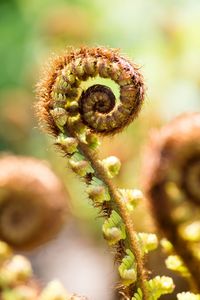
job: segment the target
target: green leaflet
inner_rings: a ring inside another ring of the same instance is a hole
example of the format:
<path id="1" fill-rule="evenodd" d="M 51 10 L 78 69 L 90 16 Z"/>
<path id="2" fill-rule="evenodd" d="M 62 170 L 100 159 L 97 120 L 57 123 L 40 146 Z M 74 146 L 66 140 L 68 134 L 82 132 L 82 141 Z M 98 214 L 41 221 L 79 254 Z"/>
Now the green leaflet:
<path id="1" fill-rule="evenodd" d="M 109 245 L 113 245 L 115 244 L 122 239 L 125 239 L 126 237 L 125 225 L 124 224 L 122 219 L 119 214 L 115 211 L 113 210 L 109 218 L 106 220 L 105 221 L 102 228 L 105 239 L 107 240 Z"/>

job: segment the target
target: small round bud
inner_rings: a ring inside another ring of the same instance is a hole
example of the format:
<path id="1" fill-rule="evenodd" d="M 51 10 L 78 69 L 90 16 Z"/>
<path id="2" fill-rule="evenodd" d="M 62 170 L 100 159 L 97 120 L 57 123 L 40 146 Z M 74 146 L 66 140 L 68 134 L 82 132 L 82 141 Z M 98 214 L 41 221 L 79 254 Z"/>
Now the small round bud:
<path id="1" fill-rule="evenodd" d="M 161 281 L 160 282 L 162 287 L 169 293 L 170 293 L 172 292 L 174 288 L 174 284 L 172 278 L 165 276 L 160 277 Z"/>
<path id="2" fill-rule="evenodd" d="M 70 300 L 72 295 L 68 294 L 65 290 L 61 283 L 57 280 L 53 280 L 55 281 L 50 282 L 45 288 L 42 292 L 40 296 L 40 300 Z"/>
<path id="3" fill-rule="evenodd" d="M 183 239 L 184 239 L 191 242 L 199 242 L 200 240 L 200 221 L 195 221 L 195 222 L 184 224 L 179 227 L 179 232 Z"/>
<path id="4" fill-rule="evenodd" d="M 77 139 L 72 137 L 67 137 L 63 134 L 60 134 L 57 138 L 56 143 L 61 145 L 64 149 L 67 154 L 72 154 L 77 151 L 77 147 L 78 143 Z"/>
<path id="5" fill-rule="evenodd" d="M 86 141 L 89 147 L 93 150 L 97 148 L 98 148 L 98 147 L 100 144 L 98 137 L 98 136 L 93 133 L 89 131 L 89 132 L 86 133 Z"/>
<path id="6" fill-rule="evenodd" d="M 90 199 L 95 202 L 102 203 L 105 201 L 109 201 L 110 200 L 110 196 L 106 188 L 107 187 L 105 187 L 101 185 L 97 186 L 93 185 L 91 185 L 87 188 L 87 192 Z"/>
<path id="7" fill-rule="evenodd" d="M 82 77 L 84 74 L 84 69 L 82 63 L 82 59 L 80 58 L 78 58 L 75 62 L 73 66 L 73 68 L 75 73 L 78 77 Z"/>
<path id="8" fill-rule="evenodd" d="M 133 211 L 138 204 L 143 198 L 143 195 L 141 191 L 137 189 L 120 189 L 118 190 L 120 194 L 120 195 L 125 203 L 126 203 L 127 208 L 130 212 Z"/>
<path id="9" fill-rule="evenodd" d="M 151 296 L 150 298 L 155 299 L 160 299 L 160 296 L 167 294 L 172 293 L 174 289 L 174 285 L 173 281 L 171 277 L 163 276 L 157 276 L 152 279 L 146 282 L 146 286 L 148 291 Z"/>
<path id="10" fill-rule="evenodd" d="M 71 126 L 75 132 L 79 135 L 83 134 L 85 132 L 86 128 L 84 124 L 82 122 L 79 115 L 78 116 L 74 116 L 69 118 L 68 121 L 68 126 Z"/>
<path id="11" fill-rule="evenodd" d="M 67 112 L 69 112 L 71 116 L 74 115 L 78 114 L 79 110 L 79 106 L 77 101 L 71 101 L 73 102 L 68 102 L 67 106 L 66 107 Z"/>
<path id="12" fill-rule="evenodd" d="M 169 255 L 165 261 L 167 268 L 171 270 L 175 271 L 181 274 L 181 276 L 186 277 L 191 276 L 188 269 L 187 268 L 184 264 L 180 257 L 176 255 L 170 255 L 170 257 Z"/>
<path id="13" fill-rule="evenodd" d="M 5 286 L 16 284 L 16 283 L 25 281 L 31 277 L 32 275 L 32 270 L 30 262 L 24 257 L 20 255 L 16 255 L 9 261 L 4 265 L 2 266 L 0 274 L 0 285 Z"/>
<path id="14" fill-rule="evenodd" d="M 57 107 L 58 108 L 55 108 L 52 110 L 50 112 L 55 122 L 58 127 L 62 127 L 66 124 L 67 120 L 67 113 L 65 109 Z"/>
<path id="15" fill-rule="evenodd" d="M 103 160 L 101 162 L 107 171 L 108 176 L 111 178 L 116 177 L 114 176 L 118 175 L 119 171 L 121 167 L 121 163 L 119 159 L 118 158 L 114 156 L 110 156 Z"/>
<path id="16" fill-rule="evenodd" d="M 66 78 L 67 78 L 67 81 L 70 85 L 74 83 L 76 79 L 75 75 L 70 72 L 70 70 L 67 70 L 67 72 L 64 68 L 62 71 L 62 75 Z"/>
<path id="17" fill-rule="evenodd" d="M 89 161 L 84 160 L 80 161 L 76 161 L 72 159 L 70 159 L 69 162 L 69 164 L 72 170 L 77 174 L 82 177 L 86 176 L 86 175 L 90 170 L 90 166 L 88 162 Z"/>
<path id="18" fill-rule="evenodd" d="M 88 57 L 85 64 L 84 68 L 86 73 L 89 75 L 93 76 L 97 73 L 96 62 L 95 58 L 91 56 L 92 57 Z"/>
<path id="19" fill-rule="evenodd" d="M 113 245 L 117 243 L 118 241 L 122 239 L 122 233 L 120 229 L 116 227 L 111 227 L 113 228 L 108 228 L 103 231 L 105 239 L 107 240 L 109 245 Z"/>
<path id="20" fill-rule="evenodd" d="M 138 233 L 138 237 L 140 241 L 141 239 L 142 246 L 144 253 L 148 253 L 150 251 L 155 250 L 158 246 L 158 240 L 156 235 L 155 234 L 147 233 Z"/>
<path id="21" fill-rule="evenodd" d="M 164 238 L 162 239 L 161 239 L 160 243 L 166 253 L 169 254 L 173 252 L 174 248 L 170 241 L 165 238 Z"/>

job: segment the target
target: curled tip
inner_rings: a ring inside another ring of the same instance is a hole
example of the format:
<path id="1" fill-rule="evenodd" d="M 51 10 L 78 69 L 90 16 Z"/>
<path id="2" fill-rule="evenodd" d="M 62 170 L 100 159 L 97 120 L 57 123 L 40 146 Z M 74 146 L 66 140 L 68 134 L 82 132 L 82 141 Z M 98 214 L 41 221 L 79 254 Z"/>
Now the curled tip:
<path id="1" fill-rule="evenodd" d="M 56 135 L 65 128 L 65 130 L 71 128 L 71 119 L 75 117 L 80 116 L 81 123 L 93 132 L 99 133 L 105 135 L 112 134 L 122 130 L 126 126 L 137 116 L 143 103 L 145 90 L 143 78 L 139 71 L 138 66 L 123 57 L 115 50 L 102 47 L 90 48 L 85 47 L 74 51 L 68 52 L 52 61 L 51 67 L 47 71 L 37 87 L 38 102 L 36 106 L 36 112 L 43 124 L 45 123 L 48 130 L 54 135 Z M 119 86 L 120 94 L 119 102 L 108 85 L 94 84 L 86 89 L 82 83 L 92 78 L 96 78 L 97 76 L 114 81 Z"/>
<path id="2" fill-rule="evenodd" d="M 137 278 L 137 266 L 134 255 L 133 254 L 128 248 L 126 251 L 126 255 L 123 259 L 121 264 L 120 265 L 118 269 L 119 271 L 119 273 L 125 285 L 128 286 L 133 283 L 136 282 Z"/>
<path id="3" fill-rule="evenodd" d="M 144 156 L 143 179 L 143 186 L 146 197 L 149 201 L 155 220 L 158 226 L 172 244 L 176 252 L 180 257 L 191 274 L 195 285 L 199 290 L 200 284 L 198 279 L 200 276 L 200 271 L 198 253 L 195 243 L 200 240 L 199 227 L 200 185 L 200 113 L 189 113 L 181 115 L 165 126 L 159 132 L 153 134 Z M 173 264 L 178 263 L 178 259 L 172 260 L 173 256 L 168 262 L 173 269 Z M 170 245 L 165 243 L 164 247 L 166 247 L 168 252 L 171 252 Z"/>
<path id="4" fill-rule="evenodd" d="M 119 159 L 117 157 L 113 156 L 110 156 L 106 158 L 101 161 L 102 164 L 107 172 L 108 177 L 111 178 L 115 177 L 119 172 L 121 167 L 121 163 Z"/>
<path id="5" fill-rule="evenodd" d="M 59 180 L 46 164 L 36 159 L 23 157 L 19 157 L 8 155 L 0 158 L 1 169 L 0 170 L 0 238 L 5 241 L 15 249 L 22 250 L 28 250 L 40 245 L 53 237 L 58 232 L 65 220 L 67 209 L 67 204 L 66 193 Z"/>
<path id="6" fill-rule="evenodd" d="M 107 240 L 109 245 L 113 245 L 120 241 L 121 240 L 126 238 L 126 235 L 125 226 L 122 219 L 117 212 L 113 210 L 110 216 L 104 223 L 102 229 L 105 239 Z"/>

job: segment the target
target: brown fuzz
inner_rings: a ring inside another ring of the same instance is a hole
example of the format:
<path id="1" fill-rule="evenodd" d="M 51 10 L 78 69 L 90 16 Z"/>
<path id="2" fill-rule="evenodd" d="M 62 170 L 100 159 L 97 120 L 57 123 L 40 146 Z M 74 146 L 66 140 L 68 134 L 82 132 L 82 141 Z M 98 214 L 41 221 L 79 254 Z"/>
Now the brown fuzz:
<path id="1" fill-rule="evenodd" d="M 199 259 L 193 250 L 193 246 L 180 232 L 185 224 L 189 224 L 192 219 L 199 220 L 200 216 L 200 113 L 189 113 L 180 116 L 160 130 L 152 135 L 146 150 L 144 159 L 143 178 L 143 187 L 150 204 L 155 219 L 158 225 L 166 236 L 173 244 L 178 255 L 180 255 L 191 274 L 200 292 L 200 264 Z"/>
<path id="2" fill-rule="evenodd" d="M 111 216 L 113 209 L 124 223 L 126 230 L 126 240 L 116 240 L 116 244 L 113 247 L 115 254 L 116 261 L 121 264 L 128 248 L 134 253 L 137 266 L 138 277 L 136 284 L 129 283 L 129 287 L 121 283 L 120 292 L 126 294 L 127 299 L 131 299 L 136 287 L 140 287 L 142 291 L 144 300 L 148 299 L 146 285 L 147 273 L 143 264 L 143 256 L 138 243 L 137 234 L 134 229 L 133 222 L 120 195 L 111 180 L 111 172 L 109 173 L 105 161 L 99 159 L 97 150 L 100 144 L 97 135 L 112 135 L 123 130 L 127 125 L 137 117 L 143 103 L 145 89 L 142 75 L 141 75 L 137 66 L 121 56 L 118 51 L 101 47 L 95 48 L 84 48 L 66 53 L 62 56 L 52 61 L 51 67 L 45 73 L 37 88 L 38 102 L 36 106 L 36 112 L 42 124 L 44 124 L 48 132 L 56 137 L 56 144 L 62 151 L 69 160 L 69 165 L 73 171 L 81 177 L 88 187 L 87 192 L 95 207 L 99 208 L 99 215 L 108 220 Z M 99 77 L 111 80 L 118 85 L 120 94 L 120 99 L 116 99 L 114 92 L 106 85 L 98 84 L 94 84 L 86 88 L 84 83 L 90 79 Z M 117 168 L 119 169 L 119 161 L 118 168 L 115 163 L 113 174 L 117 172 Z"/>
<path id="3" fill-rule="evenodd" d="M 55 59 L 52 63 L 50 68 L 46 72 L 44 77 L 38 85 L 38 95 L 39 101 L 36 108 L 38 116 L 43 124 L 45 123 L 47 128 L 53 135 L 57 134 L 58 130 L 54 120 L 49 112 L 56 108 L 61 108 L 66 110 L 68 118 L 67 127 L 69 126 L 71 117 L 80 116 L 82 123 L 87 125 L 95 132 L 106 135 L 115 133 L 122 130 L 126 126 L 137 116 L 143 102 L 145 89 L 142 75 L 139 72 L 139 67 L 119 55 L 119 53 L 115 50 L 103 48 L 82 48 L 79 50 L 73 51 Z M 110 79 L 117 83 L 120 89 L 120 100 L 118 104 L 114 95 L 110 89 L 102 85 L 94 85 L 85 90 L 81 86 L 81 82 L 97 76 Z M 73 101 L 73 107 L 76 102 L 80 110 L 70 108 Z"/>
<path id="4" fill-rule="evenodd" d="M 59 230 L 64 222 L 67 210 L 67 201 L 66 194 L 59 180 L 47 165 L 36 159 L 23 157 L 18 157 L 9 155 L 5 155 L 0 158 L 0 238 L 5 241 L 15 249 L 20 250 L 28 250 L 40 245 L 52 238 Z"/>

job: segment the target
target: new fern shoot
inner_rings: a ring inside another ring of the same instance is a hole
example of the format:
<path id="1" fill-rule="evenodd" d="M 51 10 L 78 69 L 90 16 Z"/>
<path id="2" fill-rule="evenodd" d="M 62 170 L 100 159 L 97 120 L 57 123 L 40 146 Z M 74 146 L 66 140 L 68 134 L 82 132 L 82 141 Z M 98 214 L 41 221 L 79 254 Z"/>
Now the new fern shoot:
<path id="1" fill-rule="evenodd" d="M 36 109 L 41 123 L 54 138 L 55 143 L 68 160 L 69 167 L 85 182 L 88 195 L 94 206 L 99 208 L 99 214 L 105 218 L 102 228 L 102 233 L 109 245 L 115 252 L 119 275 L 121 279 L 117 286 L 123 299 L 157 299 L 163 294 L 172 292 L 174 287 L 172 279 L 167 277 L 157 277 L 149 280 L 144 261 L 146 253 L 156 248 L 158 243 L 157 238 L 154 234 L 137 233 L 134 228 L 134 223 L 130 213 L 135 207 L 142 196 L 141 192 L 137 190 L 119 189 L 113 185 L 112 178 L 118 174 L 121 163 L 117 157 L 110 157 L 100 160 L 98 156 L 98 150 L 100 146 L 99 136 L 110 136 L 121 131 L 137 117 L 144 101 L 145 91 L 144 81 L 138 66 L 126 58 L 120 55 L 118 51 L 101 47 L 95 48 L 84 48 L 68 51 L 62 56 L 53 59 L 38 85 L 37 91 L 38 99 Z M 108 85 L 94 84 L 85 89 L 85 83 L 92 78 L 102 78 L 112 80 L 119 88 L 119 100 Z"/>

